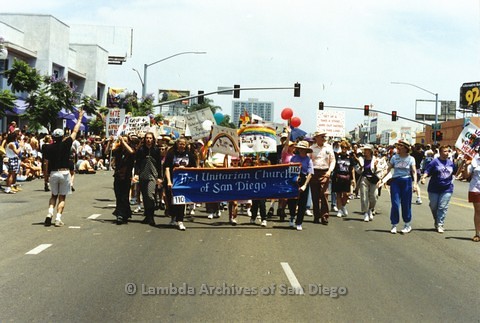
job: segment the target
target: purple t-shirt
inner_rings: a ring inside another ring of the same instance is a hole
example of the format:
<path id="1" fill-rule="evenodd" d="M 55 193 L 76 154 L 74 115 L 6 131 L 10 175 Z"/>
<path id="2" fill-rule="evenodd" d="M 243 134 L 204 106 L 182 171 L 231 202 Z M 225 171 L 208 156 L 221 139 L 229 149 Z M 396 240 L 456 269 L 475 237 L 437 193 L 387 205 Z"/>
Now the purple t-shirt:
<path id="1" fill-rule="evenodd" d="M 428 164 L 424 172 L 431 176 L 428 186 L 428 192 L 437 193 L 449 193 L 453 192 L 453 178 L 454 164 L 450 159 L 444 160 L 438 159 L 440 158 L 436 158 Z"/>
<path id="2" fill-rule="evenodd" d="M 301 169 L 301 173 L 305 175 L 312 174 L 314 173 L 313 168 L 313 163 L 311 159 L 307 156 L 303 157 L 299 155 L 295 155 L 290 159 L 290 163 L 300 163 L 302 164 Z"/>

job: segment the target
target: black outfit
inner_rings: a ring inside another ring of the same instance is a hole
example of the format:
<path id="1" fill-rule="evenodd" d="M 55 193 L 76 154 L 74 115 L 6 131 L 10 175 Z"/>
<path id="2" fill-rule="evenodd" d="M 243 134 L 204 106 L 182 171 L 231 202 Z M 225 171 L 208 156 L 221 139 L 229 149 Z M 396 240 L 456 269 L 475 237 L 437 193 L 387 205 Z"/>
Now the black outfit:
<path id="1" fill-rule="evenodd" d="M 136 153 L 135 158 L 135 175 L 139 175 L 139 185 L 143 200 L 144 206 L 144 212 L 145 218 L 143 222 L 151 225 L 155 225 L 154 219 L 155 203 L 155 192 L 157 179 L 162 178 L 162 168 L 160 151 L 157 146 L 152 146 L 150 149 L 145 146 L 141 146 Z"/>
<path id="2" fill-rule="evenodd" d="M 46 144 L 42 146 L 42 151 L 44 159 L 48 160 L 48 173 L 62 169 L 66 170 L 70 169 L 70 152 L 73 141 L 71 137 L 67 137 L 64 141 L 59 140 L 51 144 Z"/>
<path id="3" fill-rule="evenodd" d="M 135 155 L 130 153 L 121 145 L 112 151 L 112 155 L 115 160 L 114 183 L 114 189 L 116 200 L 116 207 L 113 213 L 117 218 L 117 224 L 126 223 L 132 214 L 129 202 L 129 193 L 131 185 L 132 172 L 134 165 Z"/>
<path id="4" fill-rule="evenodd" d="M 354 162 L 353 158 L 348 155 L 340 154 L 335 152 L 336 162 L 334 171 L 335 175 L 332 180 L 332 192 L 350 192 L 350 187 L 352 179 L 351 176 L 352 170 L 355 162 Z"/>
<path id="5" fill-rule="evenodd" d="M 186 167 L 196 167 L 197 163 L 197 159 L 196 154 L 192 151 L 185 150 L 184 152 L 178 152 L 173 148 L 168 150 L 164 163 L 164 167 L 169 169 L 171 179 L 173 184 L 173 171 L 175 167 L 183 166 Z M 172 219 L 178 222 L 183 222 L 184 217 L 185 213 L 185 205 L 176 205 L 172 203 L 173 197 L 171 188 L 165 187 L 166 191 L 166 198 L 168 201 L 169 208 L 168 206 L 169 214 Z"/>

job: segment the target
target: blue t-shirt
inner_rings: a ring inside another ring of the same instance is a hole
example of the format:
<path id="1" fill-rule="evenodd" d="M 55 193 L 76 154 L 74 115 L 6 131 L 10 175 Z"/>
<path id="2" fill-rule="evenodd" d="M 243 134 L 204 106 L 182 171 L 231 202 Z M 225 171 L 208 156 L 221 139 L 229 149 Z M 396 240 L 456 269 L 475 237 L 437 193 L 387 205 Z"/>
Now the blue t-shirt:
<path id="1" fill-rule="evenodd" d="M 415 165 L 415 160 L 412 156 L 408 155 L 407 157 L 401 157 L 397 154 L 396 154 L 391 157 L 390 164 L 392 165 L 394 170 L 392 178 L 400 178 L 411 177 L 411 169 L 412 165 Z"/>
<path id="2" fill-rule="evenodd" d="M 454 164 L 450 159 L 444 160 L 438 159 L 440 158 L 436 158 L 430 162 L 425 169 L 425 173 L 431 176 L 428 186 L 428 192 L 437 193 L 452 193 L 454 187 L 453 182 L 453 178 Z"/>
<path id="3" fill-rule="evenodd" d="M 308 156 L 302 157 L 299 155 L 295 155 L 290 159 L 290 163 L 300 163 L 302 164 L 301 169 L 301 173 L 305 175 L 312 174 L 314 173 L 312 160 Z"/>

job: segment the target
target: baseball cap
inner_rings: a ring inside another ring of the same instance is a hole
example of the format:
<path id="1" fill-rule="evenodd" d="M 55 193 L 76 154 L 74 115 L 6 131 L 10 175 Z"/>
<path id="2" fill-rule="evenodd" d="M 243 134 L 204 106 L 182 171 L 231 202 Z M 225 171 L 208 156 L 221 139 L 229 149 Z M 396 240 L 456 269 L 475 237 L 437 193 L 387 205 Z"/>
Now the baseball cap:
<path id="1" fill-rule="evenodd" d="M 55 138 L 59 138 L 64 136 L 64 131 L 62 129 L 59 128 L 55 129 L 52 133 L 52 137 Z"/>

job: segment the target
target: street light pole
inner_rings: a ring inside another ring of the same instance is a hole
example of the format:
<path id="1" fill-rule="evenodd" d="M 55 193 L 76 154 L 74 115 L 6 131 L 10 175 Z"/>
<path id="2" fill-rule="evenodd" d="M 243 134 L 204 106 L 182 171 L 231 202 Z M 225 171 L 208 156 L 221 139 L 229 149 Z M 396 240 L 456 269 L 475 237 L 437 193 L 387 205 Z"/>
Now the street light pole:
<path id="1" fill-rule="evenodd" d="M 438 94 L 411 83 L 403 82 L 391 82 L 391 84 L 409 85 L 410 86 L 417 88 L 423 91 L 435 96 L 435 127 L 437 127 L 438 123 Z M 435 146 L 437 144 L 437 140 L 436 131 L 433 132 L 434 136 L 434 142 Z"/>
<path id="2" fill-rule="evenodd" d="M 144 64 L 143 78 L 142 87 L 142 97 L 146 97 L 147 85 L 147 71 L 148 67 L 164 61 L 172 58 L 178 56 L 186 54 L 206 54 L 206 52 L 186 51 L 188 52 L 181 52 L 164 58 L 149 64 Z"/>

